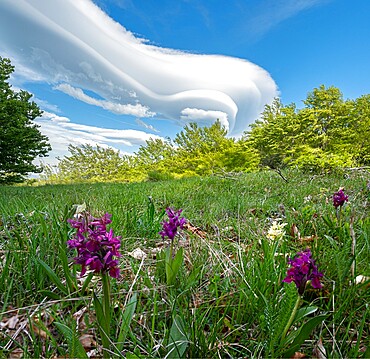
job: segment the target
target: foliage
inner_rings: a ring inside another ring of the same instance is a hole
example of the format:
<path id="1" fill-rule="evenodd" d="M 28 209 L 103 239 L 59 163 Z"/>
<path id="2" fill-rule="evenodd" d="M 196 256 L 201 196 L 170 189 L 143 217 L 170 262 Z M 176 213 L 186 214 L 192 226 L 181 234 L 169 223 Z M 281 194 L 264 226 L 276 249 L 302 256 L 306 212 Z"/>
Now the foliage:
<path id="1" fill-rule="evenodd" d="M 353 137 L 351 141 L 351 147 L 353 151 L 355 158 L 357 162 L 366 165 L 370 165 L 370 128 L 369 124 L 370 120 L 370 95 L 365 95 L 360 97 L 353 102 L 352 114 L 353 118 L 351 125 L 353 132 Z"/>
<path id="2" fill-rule="evenodd" d="M 256 120 L 254 124 L 251 125 L 251 132 L 246 134 L 246 140 L 248 140 L 251 145 L 251 147 L 257 150 L 261 159 L 261 165 L 273 168 L 284 167 L 286 157 L 290 148 L 294 148 L 294 144 L 298 141 L 297 137 L 300 133 L 299 125 L 296 122 L 296 110 L 295 105 L 283 106 L 280 99 L 276 98 L 271 105 L 266 105 L 260 119 Z"/>
<path id="3" fill-rule="evenodd" d="M 368 165 L 368 154 L 370 150 L 369 141 L 370 101 L 370 96 L 363 96 L 355 100 L 343 100 L 343 96 L 339 89 L 334 87 L 326 87 L 322 85 L 308 94 L 304 103 L 305 107 L 298 110 L 294 104 L 283 106 L 278 98 L 270 105 L 266 106 L 261 118 L 253 124 L 250 132 L 245 135 L 252 147 L 257 149 L 261 157 L 261 164 L 273 168 L 281 168 L 287 166 L 297 167 L 304 170 L 325 171 L 331 171 L 347 167 L 355 166 Z"/>
<path id="4" fill-rule="evenodd" d="M 170 140 L 154 139 L 150 139 L 146 141 L 146 145 L 140 147 L 137 153 L 135 153 L 132 164 L 132 169 L 142 173 L 142 178 L 152 181 L 168 180 L 174 178 L 172 171 L 173 169 L 173 165 L 176 161 L 175 150 Z"/>
<path id="5" fill-rule="evenodd" d="M 150 139 L 146 141 L 146 146 L 141 146 L 136 155 L 137 164 L 142 166 L 147 170 L 151 169 L 155 169 L 160 170 L 162 165 L 163 165 L 165 160 L 167 162 L 172 155 L 174 151 L 174 149 L 170 141 L 165 141 L 161 139 Z"/>
<path id="6" fill-rule="evenodd" d="M 33 160 L 40 156 L 46 156 L 47 152 L 51 150 L 47 137 L 41 134 L 38 128 L 40 127 L 33 122 L 35 118 L 39 117 L 42 113 L 36 103 L 30 100 L 32 95 L 23 90 L 15 93 L 8 81 L 14 69 L 9 59 L 0 57 L 0 125 L 1 129 L 0 136 L 0 183 L 7 184 L 23 182 L 28 174 L 33 172 L 38 173 L 42 171 L 42 168 L 34 164 Z"/>
<path id="7" fill-rule="evenodd" d="M 70 153 L 70 156 L 64 156 L 60 161 L 58 165 L 58 173 L 57 177 L 64 182 L 83 182 L 88 181 L 95 182 L 108 181 L 113 181 L 119 177 L 121 172 L 123 172 L 127 164 L 117 151 L 111 148 L 105 148 L 98 146 L 94 147 L 88 144 L 86 144 L 79 146 L 69 145 L 68 149 Z"/>
<path id="8" fill-rule="evenodd" d="M 174 140 L 150 139 L 132 156 L 120 156 L 119 152 L 110 148 L 94 147 L 90 145 L 75 146 L 71 144 L 68 148 L 71 154 L 60 159 L 56 172 L 49 166 L 45 166 L 45 174 L 41 180 L 50 183 L 135 181 L 143 180 L 156 181 L 193 176 L 205 176 L 211 174 L 225 172 L 250 172 L 257 169 L 259 158 L 257 151 L 250 148 L 247 142 L 227 137 L 227 132 L 217 120 L 212 126 L 203 128 L 194 123 L 190 123 L 178 134 Z"/>
<path id="9" fill-rule="evenodd" d="M 191 123 L 185 127 L 183 131 L 176 135 L 174 141 L 177 145 L 177 160 L 178 167 L 177 171 L 181 173 L 188 172 L 204 176 L 225 171 L 249 171 L 257 169 L 258 160 L 258 156 L 253 150 L 249 149 L 243 141 L 237 141 L 233 138 L 228 138 L 226 129 L 221 125 L 220 121 L 217 121 L 209 127 L 200 127 L 195 123 Z"/>

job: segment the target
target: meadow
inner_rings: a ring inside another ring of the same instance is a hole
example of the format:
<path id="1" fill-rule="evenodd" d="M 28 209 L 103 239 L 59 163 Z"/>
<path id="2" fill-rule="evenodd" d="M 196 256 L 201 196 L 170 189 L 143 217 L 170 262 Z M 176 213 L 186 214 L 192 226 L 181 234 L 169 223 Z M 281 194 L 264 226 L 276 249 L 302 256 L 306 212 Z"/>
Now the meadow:
<path id="1" fill-rule="evenodd" d="M 0 356 L 12 358 L 118 357 L 131 358 L 263 358 L 267 357 L 370 358 L 370 173 L 364 170 L 350 171 L 345 174 L 316 175 L 287 170 L 281 175 L 273 171 L 236 175 L 124 184 L 99 183 L 95 184 L 51 185 L 36 187 L 0 186 Z M 81 266 L 72 263 L 76 253 L 66 242 L 75 236 L 76 231 L 67 220 L 73 218 L 76 212 L 83 214 L 89 213 L 96 218 L 111 213 L 113 222 L 107 226 L 120 238 L 119 277 L 113 278 L 88 272 L 81 277 Z M 295 283 L 283 282 L 291 263 L 287 261 L 308 248 L 321 274 L 321 288 L 317 288 L 309 281 L 299 290 Z M 172 241 L 160 236 L 168 207 L 182 210 L 181 214 L 187 221 Z M 335 208 L 333 204 L 333 194 L 343 187 L 348 199 Z"/>

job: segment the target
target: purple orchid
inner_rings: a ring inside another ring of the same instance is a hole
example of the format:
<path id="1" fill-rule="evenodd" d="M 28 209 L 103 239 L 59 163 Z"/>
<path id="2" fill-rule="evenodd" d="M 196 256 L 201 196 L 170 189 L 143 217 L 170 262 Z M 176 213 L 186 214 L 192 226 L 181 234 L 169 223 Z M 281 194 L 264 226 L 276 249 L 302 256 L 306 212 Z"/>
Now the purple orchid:
<path id="1" fill-rule="evenodd" d="M 334 193 L 332 199 L 333 197 L 333 204 L 335 208 L 342 207 L 345 202 L 348 202 L 348 195 L 345 195 L 345 194 L 342 188 L 340 188 L 338 192 Z"/>
<path id="2" fill-rule="evenodd" d="M 172 242 L 175 237 L 178 231 L 178 228 L 183 229 L 185 224 L 186 224 L 186 220 L 184 217 L 180 217 L 182 210 L 183 209 L 180 209 L 176 211 L 173 209 L 168 207 L 166 210 L 167 215 L 170 221 L 166 222 L 162 222 L 162 229 L 159 233 L 162 237 L 164 240 L 167 236 Z"/>
<path id="3" fill-rule="evenodd" d="M 319 272 L 314 260 L 312 258 L 312 254 L 309 248 L 303 251 L 298 253 L 293 259 L 289 259 L 288 263 L 292 266 L 287 270 L 287 275 L 283 282 L 289 283 L 294 282 L 298 289 L 299 294 L 303 295 L 308 280 L 310 280 L 313 288 L 318 289 L 322 288 L 322 284 L 320 282 L 320 278 L 323 277 L 323 273 Z"/>
<path id="4" fill-rule="evenodd" d="M 111 216 L 108 212 L 100 218 L 95 218 L 87 213 L 76 219 L 69 219 L 68 223 L 77 230 L 75 237 L 67 241 L 68 248 L 76 248 L 78 256 L 73 259 L 75 264 L 81 265 L 81 276 L 83 276 L 88 268 L 96 273 L 108 273 L 111 277 L 118 278 L 120 274 L 117 258 L 121 256 L 119 251 L 120 245 L 120 237 L 115 237 L 111 228 L 108 232 L 106 226 L 111 223 Z"/>

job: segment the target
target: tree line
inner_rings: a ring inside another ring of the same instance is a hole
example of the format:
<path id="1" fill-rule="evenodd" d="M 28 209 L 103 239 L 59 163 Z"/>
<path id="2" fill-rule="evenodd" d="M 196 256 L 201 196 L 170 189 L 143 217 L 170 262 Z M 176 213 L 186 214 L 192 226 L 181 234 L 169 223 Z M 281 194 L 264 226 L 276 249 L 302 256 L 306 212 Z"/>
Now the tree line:
<path id="1" fill-rule="evenodd" d="M 248 147 L 246 142 L 227 137 L 227 131 L 217 120 L 211 127 L 201 127 L 194 123 L 188 124 L 173 140 L 151 139 L 135 153 L 131 155 L 120 155 L 119 151 L 98 146 L 85 145 L 79 146 L 70 145 L 68 149 L 70 154 L 60 159 L 56 169 L 46 166 L 44 170 L 43 179 L 51 182 L 100 181 L 127 181 L 160 180 L 194 176 L 207 176 L 221 171 L 234 172 L 249 172 L 257 169 L 259 161 L 257 151 Z"/>
<path id="2" fill-rule="evenodd" d="M 370 95 L 365 95 L 353 100 L 344 100 L 341 92 L 338 88 L 321 86 L 308 93 L 301 109 L 294 104 L 284 105 L 277 97 L 271 105 L 266 105 L 259 119 L 239 139 L 228 137 L 226 130 L 219 121 L 208 127 L 202 127 L 195 123 L 188 124 L 172 139 L 150 139 L 132 155 L 123 155 L 115 149 L 88 145 L 68 146 L 69 154 L 60 159 L 56 168 L 46 165 L 37 166 L 32 162 L 36 157 L 46 156 L 50 148 L 47 138 L 40 133 L 33 120 L 42 113 L 26 91 L 14 92 L 7 81 L 14 69 L 9 60 L 0 58 L 0 121 L 2 128 L 0 135 L 0 183 L 14 183 L 24 181 L 29 173 L 42 171 L 41 180 L 48 183 L 134 181 L 157 180 L 235 172 L 252 172 L 267 168 L 278 169 L 293 167 L 306 171 L 339 171 L 349 167 L 370 166 Z"/>
<path id="3" fill-rule="evenodd" d="M 295 104 L 283 105 L 278 97 L 271 105 L 266 105 L 262 115 L 240 139 L 227 137 L 227 132 L 218 120 L 209 127 L 201 127 L 195 123 L 190 123 L 172 140 L 151 139 L 132 156 L 120 156 L 118 151 L 85 145 L 80 147 L 70 146 L 68 151 L 72 154 L 61 159 L 56 172 L 46 171 L 46 179 L 65 182 L 74 181 L 122 181 L 157 180 L 235 172 L 252 172 L 267 168 L 278 169 L 289 167 L 299 168 L 304 171 L 321 172 L 340 171 L 348 167 L 370 166 L 370 95 L 365 95 L 353 100 L 344 100 L 341 91 L 335 87 L 326 87 L 322 85 L 308 94 L 303 107 L 298 109 Z"/>

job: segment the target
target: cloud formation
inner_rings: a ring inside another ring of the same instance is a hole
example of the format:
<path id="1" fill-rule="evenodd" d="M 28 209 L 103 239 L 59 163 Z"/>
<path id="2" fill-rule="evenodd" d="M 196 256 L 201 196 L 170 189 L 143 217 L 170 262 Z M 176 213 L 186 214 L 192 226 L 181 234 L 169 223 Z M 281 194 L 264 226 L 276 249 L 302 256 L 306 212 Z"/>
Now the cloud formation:
<path id="1" fill-rule="evenodd" d="M 155 128 L 154 126 L 147 124 L 139 118 L 137 118 L 136 121 L 135 121 L 138 126 L 143 127 L 146 129 L 150 130 L 151 131 L 159 133 L 160 131 Z"/>
<path id="2" fill-rule="evenodd" d="M 261 36 L 280 23 L 302 12 L 314 7 L 320 6 L 333 0 L 264 0 L 259 3 L 257 10 L 257 15 L 253 17 L 250 22 L 246 24 L 249 33 L 253 34 L 255 36 Z"/>
<path id="3" fill-rule="evenodd" d="M 144 106 L 140 104 L 123 104 L 94 98 L 84 93 L 82 89 L 73 87 L 68 84 L 64 83 L 59 85 L 55 86 L 55 89 L 59 90 L 71 96 L 88 104 L 100 107 L 117 114 L 130 115 L 138 117 L 151 117 L 155 115 L 154 113 L 149 111 L 148 107 Z"/>
<path id="4" fill-rule="evenodd" d="M 162 139 L 162 137 L 136 130 L 124 130 L 110 129 L 94 126 L 82 125 L 71 122 L 69 118 L 50 112 L 44 111 L 43 115 L 35 121 L 41 128 L 41 132 L 49 138 L 53 151 L 47 159 L 47 163 L 53 165 L 57 164 L 57 157 L 61 158 L 68 153 L 68 144 L 76 146 L 87 144 L 94 146 L 98 145 L 104 148 L 111 147 L 120 150 L 122 146 L 126 148 L 131 148 L 135 150 L 140 146 L 145 145 L 146 141 L 151 138 L 156 139 Z"/>
<path id="5" fill-rule="evenodd" d="M 114 113 L 132 115 L 139 118 L 156 117 L 174 120 L 195 121 L 214 120 L 218 117 L 228 129 L 231 135 L 240 135 L 259 115 L 266 103 L 270 103 L 277 94 L 276 84 L 265 70 L 245 60 L 223 56 L 191 54 L 153 46 L 135 36 L 108 16 L 90 0 L 55 0 L 51 1 L 37 0 L 0 0 L 0 48 L 13 58 L 37 80 L 50 82 L 57 89 L 91 105 L 98 106 Z M 92 97 L 86 93 L 92 93 L 97 96 Z"/>

